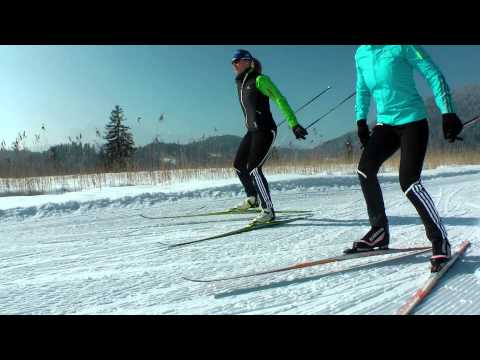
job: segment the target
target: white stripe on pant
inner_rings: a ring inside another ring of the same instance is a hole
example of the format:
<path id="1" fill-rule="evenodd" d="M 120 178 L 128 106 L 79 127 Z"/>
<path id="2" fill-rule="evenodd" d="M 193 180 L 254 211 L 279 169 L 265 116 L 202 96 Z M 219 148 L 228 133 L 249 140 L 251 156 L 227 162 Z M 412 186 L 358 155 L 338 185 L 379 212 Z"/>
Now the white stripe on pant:
<path id="1" fill-rule="evenodd" d="M 268 209 L 272 209 L 273 205 L 270 197 L 268 193 L 260 175 L 258 171 L 258 168 L 256 168 L 250 173 L 254 176 L 255 180 L 256 183 L 260 193 Z"/>
<path id="2" fill-rule="evenodd" d="M 270 131 L 273 133 L 273 138 L 270 147 L 262 161 L 258 164 L 256 168 L 253 169 L 250 173 L 254 178 L 260 193 L 259 195 L 263 198 L 264 202 L 267 206 L 268 209 L 273 209 L 273 204 L 270 196 L 263 181 L 259 173 L 259 170 L 268 159 L 270 157 L 272 149 L 276 139 L 277 133 L 273 130 Z"/>
<path id="3" fill-rule="evenodd" d="M 439 230 L 442 236 L 443 240 L 447 240 L 447 233 L 441 221 L 440 217 L 432 200 L 419 180 L 418 182 L 413 184 L 407 191 L 405 194 L 406 196 L 409 191 L 413 191 L 413 193 L 420 202 L 425 209 L 433 223 Z"/>

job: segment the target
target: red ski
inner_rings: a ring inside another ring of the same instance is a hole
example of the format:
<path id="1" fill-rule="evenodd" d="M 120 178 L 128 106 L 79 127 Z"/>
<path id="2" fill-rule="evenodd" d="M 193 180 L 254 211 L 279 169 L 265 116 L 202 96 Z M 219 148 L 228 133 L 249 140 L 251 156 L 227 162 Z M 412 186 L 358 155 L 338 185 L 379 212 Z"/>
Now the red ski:
<path id="1" fill-rule="evenodd" d="M 464 241 L 459 247 L 456 252 L 452 257 L 440 271 L 436 273 L 430 275 L 430 276 L 423 286 L 414 293 L 401 308 L 397 311 L 397 315 L 406 315 L 411 314 L 414 308 L 422 302 L 431 292 L 440 279 L 466 250 L 470 245 L 470 241 Z"/>
<path id="2" fill-rule="evenodd" d="M 305 262 L 282 268 L 265 271 L 249 273 L 235 276 L 211 279 L 194 279 L 186 277 L 183 277 L 184 280 L 195 282 L 209 283 L 212 282 L 240 279 L 281 272 L 299 269 L 326 264 L 361 258 L 392 254 L 410 252 L 406 255 L 403 255 L 398 258 L 420 254 L 431 251 L 431 247 L 414 247 L 412 248 L 408 248 L 377 250 L 365 252 L 360 252 L 352 254 L 336 256 L 337 257 L 325 258 L 320 260 Z"/>

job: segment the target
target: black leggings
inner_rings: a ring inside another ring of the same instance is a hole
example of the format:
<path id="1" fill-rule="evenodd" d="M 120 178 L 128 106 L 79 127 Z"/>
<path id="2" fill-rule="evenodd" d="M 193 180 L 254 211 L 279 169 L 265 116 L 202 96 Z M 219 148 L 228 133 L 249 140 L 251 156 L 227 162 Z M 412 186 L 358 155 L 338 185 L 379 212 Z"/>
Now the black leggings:
<path id="1" fill-rule="evenodd" d="M 369 141 L 362 154 L 358 168 L 359 177 L 366 202 L 371 226 L 389 226 L 385 212 L 383 197 L 377 176 L 380 166 L 400 148 L 401 152 L 401 157 L 399 173 L 401 188 L 418 212 L 425 226 L 427 236 L 435 247 L 447 247 L 447 233 L 433 202 L 420 180 L 424 160 L 427 149 L 429 133 L 429 127 L 427 119 L 400 126 L 378 125 L 374 128 Z"/>
<path id="2" fill-rule="evenodd" d="M 269 131 L 259 131 L 247 132 L 242 141 L 237 152 L 234 162 L 234 167 L 245 190 L 247 196 L 255 196 L 259 198 L 262 209 L 273 209 L 273 207 L 268 184 L 262 170 L 262 166 L 269 157 L 276 137 L 276 131 L 271 130 Z"/>

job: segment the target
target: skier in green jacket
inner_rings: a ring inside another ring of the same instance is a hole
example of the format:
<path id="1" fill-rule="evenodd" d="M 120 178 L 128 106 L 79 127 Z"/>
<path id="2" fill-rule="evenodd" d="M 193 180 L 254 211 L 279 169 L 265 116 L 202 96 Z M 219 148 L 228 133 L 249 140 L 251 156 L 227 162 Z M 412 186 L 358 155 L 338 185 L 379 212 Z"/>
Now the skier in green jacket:
<path id="1" fill-rule="evenodd" d="M 294 113 L 284 97 L 268 76 L 262 74 L 262 69 L 260 61 L 252 56 L 247 50 L 240 49 L 235 52 L 231 61 L 236 77 L 237 89 L 241 107 L 245 117 L 244 121 L 247 132 L 240 145 L 234 163 L 234 167 L 245 190 L 247 197 L 244 201 L 232 210 L 237 211 L 246 211 L 251 208 L 258 208 L 260 202 L 262 212 L 254 219 L 252 223 L 266 223 L 275 220 L 275 214 L 268 184 L 262 171 L 262 166 L 269 157 L 277 134 L 277 127 L 270 110 L 269 99 L 273 99 L 282 112 L 293 131 L 297 139 L 304 139 L 308 133 L 298 122 Z"/>
<path id="2" fill-rule="evenodd" d="M 426 108 L 416 88 L 413 73 L 415 69 L 427 80 L 433 92 L 436 104 L 442 114 L 444 138 L 453 143 L 464 127 L 456 114 L 449 88 L 443 75 L 422 47 L 411 45 L 363 45 L 358 48 L 355 56 L 356 66 L 356 116 L 359 138 L 364 148 L 357 170 L 367 206 L 371 230 L 359 241 L 354 242 L 353 247 L 345 252 L 366 251 L 376 248 L 386 248 L 389 244 L 389 231 L 382 193 L 377 177 L 380 166 L 398 150 L 402 151 L 399 173 L 401 189 L 416 209 L 424 224 L 427 237 L 432 242 L 431 272 L 437 272 L 450 259 L 451 251 L 446 230 L 434 203 L 421 181 L 421 173 L 428 143 L 429 131 Z M 367 124 L 367 118 L 372 96 L 375 101 L 377 109 L 377 121 L 371 133 Z"/>

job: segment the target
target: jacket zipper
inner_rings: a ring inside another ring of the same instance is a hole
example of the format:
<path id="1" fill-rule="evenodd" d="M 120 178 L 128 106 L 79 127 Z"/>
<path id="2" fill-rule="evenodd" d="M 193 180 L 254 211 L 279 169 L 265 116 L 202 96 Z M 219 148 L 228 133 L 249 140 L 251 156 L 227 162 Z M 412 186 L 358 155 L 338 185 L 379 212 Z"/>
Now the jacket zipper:
<path id="1" fill-rule="evenodd" d="M 244 85 L 248 77 L 252 70 L 249 70 L 245 76 L 242 82 L 240 96 L 240 101 L 245 113 L 245 123 L 247 130 L 248 128 L 248 114 L 245 106 L 243 102 L 243 91 Z"/>
<path id="2" fill-rule="evenodd" d="M 378 86 L 378 84 L 375 71 L 376 63 L 376 54 L 375 50 L 377 49 L 372 49 L 372 72 L 374 80 L 374 88 L 381 96 L 381 92 Z M 382 106 L 384 105 L 376 104 Z"/>

